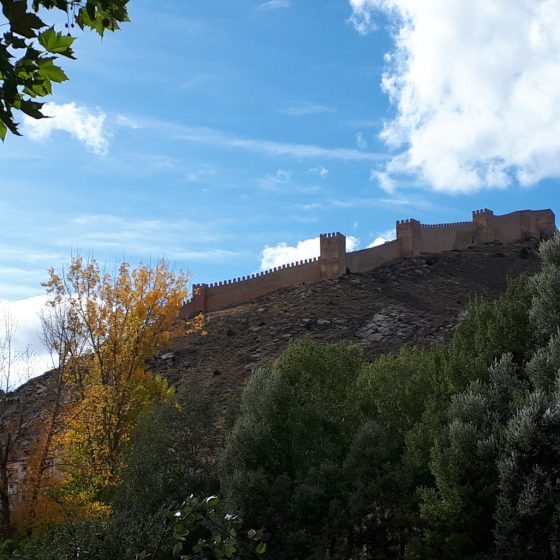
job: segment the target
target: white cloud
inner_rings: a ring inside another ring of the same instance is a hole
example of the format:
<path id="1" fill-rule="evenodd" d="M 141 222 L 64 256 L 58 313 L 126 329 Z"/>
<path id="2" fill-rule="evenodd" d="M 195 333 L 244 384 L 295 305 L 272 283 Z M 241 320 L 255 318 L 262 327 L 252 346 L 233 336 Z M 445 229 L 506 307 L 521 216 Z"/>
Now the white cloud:
<path id="1" fill-rule="evenodd" d="M 386 173 L 416 175 L 436 190 L 446 192 L 471 192 L 486 188 L 504 188 L 516 181 L 527 187 L 545 178 L 560 176 L 560 33 L 560 2 L 556 0 L 487 0 L 483 3 L 460 0 L 349 0 L 352 11 L 352 21 L 361 34 L 370 30 L 376 10 L 387 15 L 396 31 L 394 51 L 387 58 L 389 67 L 381 83 L 397 110 L 396 117 L 385 126 L 381 136 L 386 143 L 402 151 L 386 165 Z"/>
<path id="2" fill-rule="evenodd" d="M 14 328 L 13 347 L 16 354 L 23 354 L 28 347 L 30 351 L 29 356 L 24 356 L 15 363 L 14 374 L 10 384 L 17 386 L 31 377 L 39 375 L 52 368 L 52 361 L 49 353 L 42 343 L 40 313 L 47 300 L 47 295 L 43 296 L 36 296 L 24 299 L 13 301 L 0 300 L 0 322 L 8 315 L 13 319 Z"/>
<path id="3" fill-rule="evenodd" d="M 116 124 L 121 127 L 130 128 L 134 130 L 141 128 L 141 125 L 136 122 L 128 117 L 123 115 L 118 115 L 116 119 Z"/>
<path id="4" fill-rule="evenodd" d="M 381 189 L 389 194 L 394 194 L 396 191 L 396 186 L 394 181 L 387 172 L 372 170 L 370 174 L 370 181 L 377 183 Z"/>
<path id="5" fill-rule="evenodd" d="M 89 108 L 77 106 L 74 102 L 63 104 L 58 104 L 50 102 L 44 105 L 43 110 L 44 114 L 51 117 L 38 120 L 25 116 L 24 120 L 25 134 L 33 140 L 42 141 L 48 139 L 53 131 L 58 130 L 67 132 L 84 144 L 90 151 L 102 155 L 108 152 L 108 134 L 105 128 L 106 115 L 102 111 L 92 112 Z M 119 124 L 125 125 L 125 121 L 120 119 Z M 130 122 L 126 125 L 131 126 Z"/>
<path id="6" fill-rule="evenodd" d="M 289 8 L 291 5 L 291 0 L 270 0 L 260 4 L 257 9 L 265 11 L 278 9 L 285 8 Z"/>
<path id="7" fill-rule="evenodd" d="M 264 189 L 274 191 L 283 190 L 287 183 L 289 183 L 292 179 L 293 173 L 289 170 L 278 169 L 274 175 L 267 175 L 263 178 L 258 181 L 259 186 Z"/>
<path id="8" fill-rule="evenodd" d="M 228 263 L 248 253 L 233 244 L 233 248 L 229 249 L 232 228 L 241 222 L 241 218 L 217 218 L 211 221 L 198 221 L 182 218 L 175 220 L 146 219 L 105 214 L 77 215 L 66 223 L 64 229 L 66 236 L 56 236 L 55 245 L 66 248 L 71 246 L 83 248 L 78 254 L 99 258 L 98 255 L 108 255 L 114 259 L 115 267 L 120 260 L 126 260 L 132 263 L 152 261 L 161 258 L 166 258 L 175 266 L 186 266 L 187 270 L 195 262 Z M 58 265 L 63 265 L 65 258 Z M 40 279 L 44 280 L 44 272 Z"/>
<path id="9" fill-rule="evenodd" d="M 385 243 L 396 239 L 396 229 L 391 229 L 379 234 L 366 248 L 371 248 L 376 247 Z"/>
<path id="10" fill-rule="evenodd" d="M 318 175 L 321 179 L 325 179 L 329 174 L 330 170 L 328 168 L 321 166 L 317 167 L 309 168 L 308 172 L 314 174 Z"/>
<path id="11" fill-rule="evenodd" d="M 352 8 L 352 14 L 349 20 L 361 35 L 365 35 L 376 28 L 373 17 L 374 9 L 374 2 L 371 0 L 349 0 L 350 5 Z"/>
<path id="12" fill-rule="evenodd" d="M 300 144 L 279 142 L 259 139 L 232 136 L 215 129 L 188 127 L 177 127 L 176 137 L 185 141 L 222 148 L 238 149 L 275 157 L 292 157 L 301 159 L 308 158 L 317 158 L 348 161 L 378 161 L 388 159 L 384 154 L 369 152 L 346 148 L 327 148 L 311 144 Z"/>
<path id="13" fill-rule="evenodd" d="M 216 171 L 214 168 L 206 166 L 197 166 L 189 169 L 185 171 L 184 178 L 186 182 L 191 183 L 198 183 L 204 181 L 208 179 L 216 176 Z"/>
<path id="14" fill-rule="evenodd" d="M 175 89 L 179 91 L 189 91 L 210 83 L 213 82 L 219 78 L 217 75 L 211 74 L 201 74 L 189 78 L 182 82 L 177 85 Z"/>
<path id="15" fill-rule="evenodd" d="M 357 132 L 355 136 L 355 138 L 356 144 L 358 148 L 363 150 L 367 149 L 368 145 L 368 144 L 362 132 Z"/>
<path id="16" fill-rule="evenodd" d="M 325 113 L 334 112 L 331 108 L 323 105 L 310 103 L 302 103 L 295 105 L 289 106 L 279 110 L 280 113 L 285 114 L 289 116 L 304 116 L 321 114 Z"/>
<path id="17" fill-rule="evenodd" d="M 260 270 L 267 270 L 279 266 L 296 262 L 302 260 L 318 257 L 320 253 L 320 237 L 313 238 L 300 241 L 294 246 L 290 246 L 285 241 L 271 247 L 266 245 L 261 254 L 261 259 Z M 359 244 L 359 240 L 355 237 L 351 236 L 346 236 L 346 251 L 352 251 L 356 250 Z"/>

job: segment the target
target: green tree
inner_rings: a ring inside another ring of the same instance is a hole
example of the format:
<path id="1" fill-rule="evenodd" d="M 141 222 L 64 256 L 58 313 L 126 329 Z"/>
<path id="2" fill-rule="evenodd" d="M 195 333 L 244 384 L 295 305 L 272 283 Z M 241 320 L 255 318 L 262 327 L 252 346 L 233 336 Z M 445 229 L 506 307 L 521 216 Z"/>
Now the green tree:
<path id="1" fill-rule="evenodd" d="M 560 383 L 549 395 L 539 390 L 532 392 L 515 416 L 508 424 L 498 464 L 500 479 L 500 491 L 497 504 L 496 523 L 497 558 L 501 560 L 557 560 L 560 555 Z"/>
<path id="2" fill-rule="evenodd" d="M 271 549 L 276 558 L 309 557 L 322 546 L 328 549 L 350 523 L 343 518 L 346 511 L 346 489 L 343 464 L 356 429 L 357 418 L 352 401 L 354 384 L 362 364 L 361 355 L 357 348 L 342 344 L 322 345 L 308 341 L 302 341 L 291 345 L 275 363 L 255 373 L 242 396 L 238 417 L 227 437 L 221 463 L 221 482 L 230 506 L 238 511 L 251 526 L 275 528 L 271 540 Z"/>
<path id="3" fill-rule="evenodd" d="M 523 276 L 509 282 L 506 292 L 497 300 L 488 302 L 477 300 L 470 304 L 463 319 L 459 324 L 450 342 L 438 348 L 432 350 L 434 369 L 429 379 L 429 388 L 421 420 L 405 435 L 407 460 L 416 472 L 416 483 L 422 486 L 432 486 L 434 481 L 430 466 L 432 449 L 436 440 L 447 428 L 448 420 L 447 411 L 454 395 L 464 392 L 473 381 L 488 380 L 490 368 L 495 361 L 500 360 L 503 354 L 510 354 L 514 364 L 524 365 L 534 349 L 534 341 L 529 316 L 531 305 L 531 292 L 528 278 Z"/>
<path id="4" fill-rule="evenodd" d="M 72 46 L 75 38 L 70 35 L 70 30 L 76 25 L 82 29 L 90 28 L 102 36 L 105 32 L 119 30 L 119 24 L 128 21 L 127 6 L 129 0 L 1 0 L 2 11 L 7 29 L 0 38 L 0 138 L 4 140 L 8 130 L 19 136 L 18 125 L 15 120 L 14 111 L 19 111 L 35 119 L 44 118 L 41 99 L 52 94 L 53 83 L 65 82 L 69 78 L 57 63 L 60 57 L 75 58 Z M 65 12 L 67 21 L 65 31 L 58 30 L 43 21 L 43 13 L 49 10 Z"/>
<path id="5" fill-rule="evenodd" d="M 357 381 L 355 398 L 365 416 L 375 419 L 383 424 L 390 437 L 402 445 L 406 434 L 421 420 L 427 402 L 434 393 L 440 381 L 438 374 L 441 370 L 441 357 L 439 352 L 432 350 L 403 347 L 397 355 L 382 355 L 363 368 Z"/>
<path id="6" fill-rule="evenodd" d="M 494 537 L 493 532 L 493 522 L 498 484 L 498 471 L 496 463 L 500 452 L 506 424 L 515 412 L 515 403 L 522 399 L 525 387 L 522 374 L 512 361 L 511 355 L 504 355 L 501 361 L 491 368 L 488 381 L 477 380 L 472 382 L 467 390 L 454 396 L 447 412 L 447 423 L 437 436 L 432 448 L 430 466 L 435 482 L 435 487 L 421 489 L 420 515 L 426 525 L 425 537 L 430 557 L 471 559 L 492 558 Z"/>
<path id="7" fill-rule="evenodd" d="M 398 427 L 398 416 L 402 413 L 407 418 L 418 414 L 416 400 L 422 400 L 422 391 L 417 398 L 413 396 L 414 388 L 421 385 L 417 378 L 410 378 L 408 366 L 421 369 L 412 357 L 414 352 L 403 352 L 403 358 L 387 358 L 364 370 L 360 349 L 344 344 L 320 344 L 304 341 L 291 345 L 275 363 L 254 375 L 241 398 L 239 415 L 227 437 L 221 465 L 222 487 L 231 505 L 252 525 L 275 529 L 270 538 L 272 558 L 320 558 L 345 559 L 359 556 L 391 558 L 401 558 L 410 524 L 411 480 L 408 469 L 401 459 L 405 441 Z M 391 410 L 389 401 L 394 398 L 398 410 Z"/>
<path id="8" fill-rule="evenodd" d="M 179 400 L 154 406 L 150 412 L 139 419 L 130 441 L 124 450 L 125 467 L 120 477 L 122 481 L 112 500 L 114 510 L 127 522 L 133 517 L 150 516 L 162 509 L 178 505 L 178 500 L 187 495 L 208 495 L 217 491 L 217 483 L 212 461 L 217 452 L 216 445 L 212 440 L 216 418 L 211 401 L 198 382 L 193 380 L 183 385 L 179 394 Z"/>
<path id="9" fill-rule="evenodd" d="M 554 336 L 560 327 L 560 234 L 556 234 L 553 239 L 541 243 L 540 254 L 542 262 L 542 270 L 531 279 L 531 287 L 533 291 L 533 299 L 531 309 L 531 324 L 543 346 L 553 334 Z"/>
<path id="10" fill-rule="evenodd" d="M 531 323 L 541 344 L 527 365 L 526 370 L 531 389 L 506 427 L 504 442 L 498 462 L 500 482 L 496 516 L 496 530 L 497 558 L 512 560 L 530 559 L 557 560 L 560 555 L 560 405 L 560 234 L 541 245 L 542 270 L 531 281 L 533 296 L 530 314 Z"/>

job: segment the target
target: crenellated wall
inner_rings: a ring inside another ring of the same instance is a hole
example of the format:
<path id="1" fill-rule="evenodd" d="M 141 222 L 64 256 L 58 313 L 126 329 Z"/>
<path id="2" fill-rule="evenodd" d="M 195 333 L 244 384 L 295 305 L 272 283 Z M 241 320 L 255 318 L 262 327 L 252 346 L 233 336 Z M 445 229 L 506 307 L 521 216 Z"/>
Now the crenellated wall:
<path id="1" fill-rule="evenodd" d="M 274 268 L 270 270 L 226 281 L 209 284 L 193 285 L 193 298 L 183 307 L 183 316 L 190 317 L 202 312 L 214 311 L 249 300 L 274 291 L 297 284 L 316 281 L 321 279 L 321 267 L 319 258 L 313 258 Z"/>
<path id="2" fill-rule="evenodd" d="M 472 212 L 472 222 L 427 225 L 413 219 L 403 220 L 396 223 L 397 239 L 376 247 L 346 253 L 346 237 L 339 232 L 320 235 L 320 257 L 297 262 L 247 276 L 212 284 L 193 285 L 193 298 L 183 306 L 182 316 L 188 318 L 200 313 L 223 309 L 293 285 L 318 281 L 323 278 L 334 278 L 350 272 L 364 272 L 404 257 L 409 257 L 423 253 L 435 253 L 456 249 L 464 249 L 470 246 L 495 241 L 506 243 L 529 238 L 545 239 L 557 232 L 554 213 L 550 210 L 524 210 L 496 217 L 491 210 L 483 209 Z"/>
<path id="3" fill-rule="evenodd" d="M 384 264 L 401 258 L 401 241 L 397 240 L 387 242 L 382 245 L 375 247 L 352 252 L 346 254 L 346 267 L 349 272 L 366 272 Z"/>

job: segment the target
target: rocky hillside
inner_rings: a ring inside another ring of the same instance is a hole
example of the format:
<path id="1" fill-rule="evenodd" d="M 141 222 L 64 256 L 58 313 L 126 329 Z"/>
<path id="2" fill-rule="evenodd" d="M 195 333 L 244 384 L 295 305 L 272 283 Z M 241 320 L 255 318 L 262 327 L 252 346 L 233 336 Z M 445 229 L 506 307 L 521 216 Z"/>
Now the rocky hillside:
<path id="1" fill-rule="evenodd" d="M 539 270 L 539 261 L 536 242 L 525 242 L 512 245 L 490 244 L 461 251 L 455 251 L 403 260 L 363 274 L 352 274 L 307 285 L 294 286 L 232 308 L 208 314 L 206 318 L 207 336 L 191 335 L 176 340 L 172 348 L 154 360 L 153 368 L 178 387 L 195 377 L 218 407 L 224 411 L 232 396 L 238 393 L 248 380 L 253 370 L 277 357 L 291 341 L 303 337 L 325 341 L 346 340 L 361 346 L 369 359 L 383 352 L 395 352 L 404 344 L 428 345 L 437 343 L 449 337 L 470 299 L 476 297 L 491 299 L 500 295 L 506 287 L 507 279 Z M 22 468 L 27 449 L 36 435 L 37 420 L 46 413 L 52 400 L 54 376 L 48 372 L 25 384 L 7 396 L 8 416 L 14 421 L 23 418 L 16 469 Z M 209 437 L 218 445 L 221 430 Z"/>
<path id="2" fill-rule="evenodd" d="M 363 274 L 352 274 L 311 284 L 291 287 L 236 307 L 208 314 L 206 318 L 207 336 L 191 335 L 178 339 L 170 350 L 163 353 L 154 361 L 154 368 L 177 386 L 191 377 L 197 377 L 216 402 L 222 405 L 247 382 L 252 370 L 277 357 L 292 339 L 310 337 L 315 340 L 347 340 L 362 346 L 366 356 L 372 358 L 381 352 L 396 351 L 405 343 L 430 345 L 446 339 L 457 323 L 459 316 L 472 297 L 495 298 L 503 292 L 509 278 L 538 270 L 539 264 L 536 242 L 525 242 L 512 245 L 490 244 L 461 251 L 455 251 L 403 260 Z M 50 374 L 47 373 L 30 381 L 9 395 L 9 405 L 12 410 L 19 410 L 21 406 L 39 411 L 49 400 Z"/>
<path id="3" fill-rule="evenodd" d="M 197 377 L 216 403 L 224 407 L 232 393 L 236 392 L 247 382 L 252 370 L 277 357 L 291 340 L 307 337 L 317 340 L 346 340 L 360 345 L 369 359 L 382 352 L 394 352 L 403 344 L 431 345 L 448 338 L 470 299 L 476 297 L 491 299 L 501 295 L 508 280 L 522 273 L 534 273 L 539 267 L 536 242 L 525 242 L 507 246 L 495 243 L 469 249 L 407 259 L 361 274 L 351 274 L 338 278 L 288 288 L 236 307 L 208 314 L 206 326 L 207 336 L 187 336 L 177 340 L 171 351 L 165 352 L 157 359 L 154 367 L 178 387 L 190 377 Z"/>

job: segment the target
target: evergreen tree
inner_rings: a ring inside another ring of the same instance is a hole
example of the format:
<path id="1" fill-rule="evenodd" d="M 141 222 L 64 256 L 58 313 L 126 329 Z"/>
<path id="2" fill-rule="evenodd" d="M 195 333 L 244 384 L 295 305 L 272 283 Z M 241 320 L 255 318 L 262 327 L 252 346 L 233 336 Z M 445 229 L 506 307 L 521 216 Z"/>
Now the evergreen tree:
<path id="1" fill-rule="evenodd" d="M 491 368 L 489 381 L 484 382 L 479 380 L 472 382 L 467 390 L 454 396 L 448 411 L 448 420 L 445 428 L 436 439 L 432 452 L 431 469 L 435 479 L 435 487 L 421 489 L 421 515 L 426 524 L 426 542 L 431 555 L 452 559 L 491 558 L 493 547 L 493 520 L 498 482 L 498 474 L 496 464 L 505 425 L 515 412 L 514 404 L 524 392 L 524 385 L 510 354 L 505 356 Z"/>

